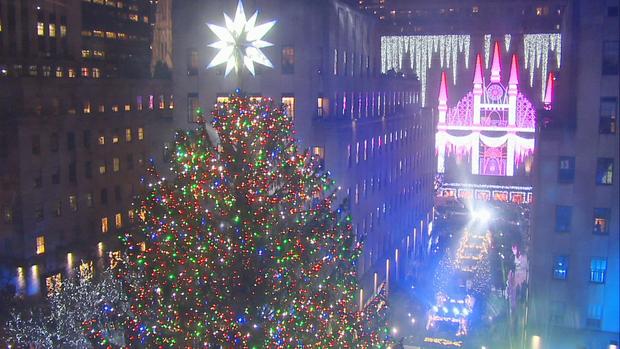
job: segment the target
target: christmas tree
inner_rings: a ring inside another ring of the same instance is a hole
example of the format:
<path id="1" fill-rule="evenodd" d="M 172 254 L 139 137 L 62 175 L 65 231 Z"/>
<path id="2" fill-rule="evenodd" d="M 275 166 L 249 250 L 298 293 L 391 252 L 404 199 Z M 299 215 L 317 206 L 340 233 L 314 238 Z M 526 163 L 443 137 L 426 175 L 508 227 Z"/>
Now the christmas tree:
<path id="1" fill-rule="evenodd" d="M 178 131 L 172 155 L 170 178 L 165 179 L 152 168 L 145 182 L 147 189 L 135 211 L 140 218 L 139 229 L 125 236 L 131 251 L 127 271 L 143 274 L 142 281 L 130 287 L 132 340 L 146 347 L 209 347 L 276 348 L 308 347 L 319 348 L 367 348 L 384 346 L 386 333 L 380 317 L 386 304 L 381 300 L 371 301 L 365 310 L 360 312 L 356 302 L 357 288 L 356 261 L 363 245 L 353 235 L 349 216 L 343 204 L 336 204 L 337 186 L 313 155 L 298 150 L 291 119 L 268 99 L 256 99 L 233 95 L 226 103 L 217 103 L 212 113 L 212 126 L 218 137 L 210 137 L 206 125 L 189 132 Z"/>

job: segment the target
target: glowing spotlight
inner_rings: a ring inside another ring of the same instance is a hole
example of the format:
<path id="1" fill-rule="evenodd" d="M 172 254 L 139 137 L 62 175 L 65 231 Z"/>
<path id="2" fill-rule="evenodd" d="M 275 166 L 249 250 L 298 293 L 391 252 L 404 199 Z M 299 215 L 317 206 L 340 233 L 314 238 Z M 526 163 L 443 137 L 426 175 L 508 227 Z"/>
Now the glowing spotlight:
<path id="1" fill-rule="evenodd" d="M 415 324 L 415 318 L 411 318 L 411 323 L 414 324 Z"/>
<path id="2" fill-rule="evenodd" d="M 398 329 L 395 327 L 392 328 L 392 332 L 395 336 L 398 332 Z"/>
<path id="3" fill-rule="evenodd" d="M 475 220 L 482 222 L 488 222 L 491 218 L 491 212 L 485 209 L 477 209 L 479 210 L 472 211 L 471 214 L 472 219 Z"/>
<path id="4" fill-rule="evenodd" d="M 460 313 L 459 309 L 455 307 L 454 306 L 453 311 L 454 315 L 459 315 Z"/>

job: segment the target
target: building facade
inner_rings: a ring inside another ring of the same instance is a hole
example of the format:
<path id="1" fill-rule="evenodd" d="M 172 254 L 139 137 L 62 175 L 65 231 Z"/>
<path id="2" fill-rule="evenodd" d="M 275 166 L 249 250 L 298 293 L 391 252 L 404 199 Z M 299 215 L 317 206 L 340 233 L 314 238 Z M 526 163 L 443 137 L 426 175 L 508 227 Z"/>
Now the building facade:
<path id="1" fill-rule="evenodd" d="M 570 17 L 566 46 L 571 58 L 558 81 L 558 94 L 552 111 L 543 115 L 540 125 L 534 210 L 528 298 L 527 341 L 535 348 L 618 348 L 619 336 L 619 202 L 618 168 L 619 160 L 619 139 L 617 127 L 619 79 L 619 34 L 618 1 L 572 1 L 568 13 Z"/>
<path id="2" fill-rule="evenodd" d="M 302 146 L 323 158 L 326 169 L 330 171 L 341 188 L 341 197 L 349 200 L 357 238 L 365 240 L 365 249 L 360 261 L 359 269 L 366 290 L 372 291 L 375 271 L 379 280 L 384 280 L 392 265 L 392 275 L 408 254 L 423 255 L 431 211 L 434 168 L 433 145 L 433 119 L 418 110 L 419 89 L 417 80 L 401 75 L 386 76 L 380 72 L 380 42 L 375 20 L 346 3 L 332 0 L 311 1 L 261 0 L 244 3 L 248 15 L 260 9 L 259 22 L 277 19 L 277 24 L 263 39 L 275 44 L 263 50 L 273 63 L 273 69 L 257 66 L 256 77 L 244 71 L 239 79 L 234 74 L 226 78 L 224 68 L 205 69 L 217 52 L 206 45 L 217 40 L 205 23 L 222 25 L 223 13 L 234 14 L 236 2 L 215 0 L 199 2 L 173 2 L 173 58 L 175 62 L 173 70 L 174 92 L 178 102 L 175 112 L 175 125 L 181 128 L 195 127 L 197 107 L 208 111 L 217 100 L 223 100 L 239 86 L 249 96 L 267 97 L 285 105 L 289 114 L 294 118 L 296 132 Z"/>
<path id="3" fill-rule="evenodd" d="M 163 139 L 158 137 L 171 126 L 173 106 L 170 81 L 150 79 L 151 4 L 147 1 L 8 1 L 0 1 L 0 211 L 0 289 L 7 289 L 21 295 L 39 295 L 57 287 L 73 268 L 80 267 L 86 270 L 105 266 L 119 255 L 117 232 L 131 224 L 133 217 L 129 210 L 134 197 L 140 191 L 139 180 L 150 158 L 160 162 L 163 157 Z"/>

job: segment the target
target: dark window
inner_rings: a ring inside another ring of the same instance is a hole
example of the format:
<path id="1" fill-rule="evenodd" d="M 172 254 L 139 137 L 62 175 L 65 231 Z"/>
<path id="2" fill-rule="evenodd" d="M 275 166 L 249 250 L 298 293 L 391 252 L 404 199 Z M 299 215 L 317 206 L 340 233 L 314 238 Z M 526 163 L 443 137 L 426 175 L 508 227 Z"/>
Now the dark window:
<path id="1" fill-rule="evenodd" d="M 60 182 L 60 169 L 61 168 L 57 167 L 56 168 L 52 174 L 51 180 L 52 182 L 52 184 L 59 184 Z"/>
<path id="2" fill-rule="evenodd" d="M 58 134 L 56 133 L 51 133 L 50 138 L 50 151 L 53 152 L 57 152 L 59 149 L 59 141 Z"/>
<path id="3" fill-rule="evenodd" d="M 602 317 L 603 309 L 603 305 L 601 304 L 591 304 L 588 306 L 588 310 L 586 318 L 586 326 L 593 328 L 599 329 L 601 326 Z"/>
<path id="4" fill-rule="evenodd" d="M 572 206 L 568 206 L 558 205 L 556 208 L 556 213 L 555 230 L 558 232 L 568 232 L 571 230 L 572 216 Z"/>
<path id="5" fill-rule="evenodd" d="M 607 11 L 607 15 L 610 17 L 618 17 L 619 13 L 619 7 L 617 6 L 608 6 Z"/>
<path id="6" fill-rule="evenodd" d="M 187 97 L 188 118 L 188 122 L 191 123 L 197 123 L 199 122 L 201 118 L 199 115 L 199 106 L 198 93 L 189 93 Z"/>
<path id="7" fill-rule="evenodd" d="M 121 187 L 118 185 L 116 185 L 114 189 L 115 196 L 115 200 L 118 202 L 120 202 L 122 199 Z"/>
<path id="8" fill-rule="evenodd" d="M 603 44 L 603 52 L 602 71 L 603 75 L 617 75 L 619 71 L 619 54 L 620 46 L 619 41 L 605 41 Z"/>
<path id="9" fill-rule="evenodd" d="M 598 158 L 597 162 L 596 175 L 596 184 L 603 185 L 613 185 L 613 176 L 614 158 Z"/>
<path id="10" fill-rule="evenodd" d="M 611 212 L 610 208 L 594 208 L 594 213 L 593 230 L 594 234 L 609 234 L 609 227 Z"/>
<path id="11" fill-rule="evenodd" d="M 38 135 L 33 135 L 32 138 L 32 154 L 35 155 L 39 155 L 41 151 L 40 136 Z"/>
<path id="12" fill-rule="evenodd" d="M 617 119 L 617 98 L 613 97 L 602 97 L 600 103 L 600 110 L 599 129 L 599 133 L 604 134 L 612 134 L 616 133 Z"/>
<path id="13" fill-rule="evenodd" d="M 100 192 L 101 204 L 106 205 L 108 201 L 107 194 L 107 190 L 106 188 L 102 188 Z"/>
<path id="14" fill-rule="evenodd" d="M 92 178 L 92 162 L 90 161 L 86 161 L 85 164 L 85 169 L 84 167 L 85 173 L 85 178 L 89 179 Z"/>
<path id="15" fill-rule="evenodd" d="M 36 220 L 40 220 L 39 221 L 44 219 L 44 209 L 42 204 L 37 206 L 36 205 L 34 215 Z"/>
<path id="16" fill-rule="evenodd" d="M 70 150 L 70 151 L 75 149 L 75 136 L 74 132 L 68 132 L 67 135 L 67 149 Z"/>
<path id="17" fill-rule="evenodd" d="M 42 175 L 40 169 L 36 174 L 35 172 L 34 183 L 34 187 L 36 188 L 40 188 L 42 185 Z"/>
<path id="18" fill-rule="evenodd" d="M 282 49 L 282 73 L 285 74 L 292 74 L 294 73 L 295 61 L 295 48 L 291 46 L 284 46 Z"/>
<path id="19" fill-rule="evenodd" d="M 127 168 L 128 170 L 132 170 L 134 167 L 134 163 L 133 154 L 128 154 L 127 157 Z"/>
<path id="20" fill-rule="evenodd" d="M 77 177 L 76 164 L 73 162 L 69 164 L 69 182 L 72 183 L 76 183 L 77 181 Z"/>
<path id="21" fill-rule="evenodd" d="M 561 256 L 555 256 L 553 262 L 553 278 L 556 279 L 560 280 L 564 280 L 567 278 L 568 264 L 568 257 L 563 255 L 559 255 Z"/>
<path id="22" fill-rule="evenodd" d="M 198 74 L 199 66 L 199 58 L 198 51 L 195 49 L 191 48 L 189 49 L 188 50 L 188 55 L 187 70 L 188 76 L 194 76 Z"/>
<path id="23" fill-rule="evenodd" d="M 597 283 L 604 283 L 606 278 L 607 260 L 603 258 L 592 258 L 590 265 L 590 282 Z"/>
<path id="24" fill-rule="evenodd" d="M 559 160 L 558 177 L 558 182 L 563 183 L 571 183 L 574 181 L 575 171 L 575 157 L 560 156 Z"/>
<path id="25" fill-rule="evenodd" d="M 84 130 L 83 135 L 83 139 L 84 143 L 83 144 L 86 149 L 90 148 L 91 144 L 91 136 L 92 138 L 91 131 L 89 130 Z"/>

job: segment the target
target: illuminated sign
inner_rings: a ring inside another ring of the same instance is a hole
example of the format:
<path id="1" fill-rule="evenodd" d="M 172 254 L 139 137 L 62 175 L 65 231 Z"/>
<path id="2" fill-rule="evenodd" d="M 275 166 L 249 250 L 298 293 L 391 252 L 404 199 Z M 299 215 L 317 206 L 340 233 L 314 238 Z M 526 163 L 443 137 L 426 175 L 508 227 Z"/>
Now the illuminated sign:
<path id="1" fill-rule="evenodd" d="M 429 337 L 425 337 L 423 342 L 437 344 L 445 346 L 458 347 L 462 347 L 464 342 L 460 341 L 453 341 L 448 339 L 440 338 Z"/>
<path id="2" fill-rule="evenodd" d="M 488 82 L 484 79 L 481 56 L 477 54 L 473 84 L 473 90 L 467 94 L 452 108 L 448 107 L 446 73 L 442 73 L 440 87 L 438 111 L 439 119 L 436 136 L 437 170 L 440 174 L 446 172 L 446 160 L 455 157 L 458 161 L 468 163 L 468 173 L 473 175 L 496 176 L 514 176 L 521 167 L 526 174 L 530 172 L 535 143 L 534 137 L 536 120 L 536 111 L 532 104 L 519 90 L 517 55 L 513 55 L 507 87 L 501 82 L 500 51 L 499 43 L 495 43 L 490 78 Z M 476 192 L 476 197 L 487 200 L 491 197 L 491 192 Z"/>

